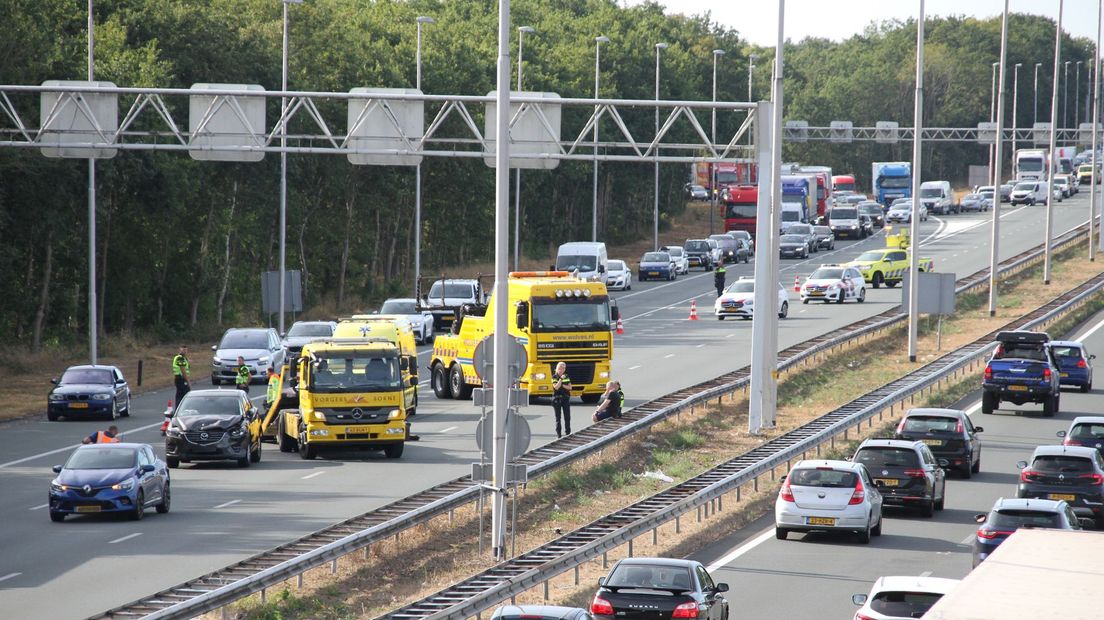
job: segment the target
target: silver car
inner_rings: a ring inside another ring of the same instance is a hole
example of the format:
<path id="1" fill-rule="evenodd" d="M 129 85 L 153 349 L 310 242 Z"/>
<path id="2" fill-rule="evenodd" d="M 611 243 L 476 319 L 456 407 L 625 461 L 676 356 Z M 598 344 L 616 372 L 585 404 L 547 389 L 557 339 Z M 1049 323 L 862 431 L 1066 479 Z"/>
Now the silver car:
<path id="1" fill-rule="evenodd" d="M 848 461 L 832 460 L 803 460 L 794 465 L 785 479 L 776 502 L 775 510 L 776 538 L 785 540 L 789 532 L 839 531 L 856 533 L 860 543 L 868 544 L 872 536 L 880 536 L 882 529 L 882 495 L 877 489 L 864 465 Z"/>
<path id="2" fill-rule="evenodd" d="M 434 316 L 428 309 L 419 310 L 415 299 L 411 298 L 395 298 L 384 301 L 378 314 L 395 316 L 405 318 L 410 324 L 418 342 L 424 344 L 432 343 L 434 336 Z"/>
<path id="3" fill-rule="evenodd" d="M 678 274 L 685 274 L 689 273 L 689 261 L 688 256 L 681 246 L 667 246 L 661 249 L 669 253 L 676 266 L 676 270 Z"/>
<path id="4" fill-rule="evenodd" d="M 278 368 L 283 365 L 284 351 L 281 340 L 276 330 L 271 328 L 231 328 L 226 331 L 219 344 L 212 347 L 213 352 L 211 378 L 212 384 L 217 386 L 224 382 L 234 384 L 238 368 L 237 358 L 241 356 L 249 369 L 251 382 L 264 382 L 269 367 Z"/>
<path id="5" fill-rule="evenodd" d="M 282 345 L 285 352 L 285 356 L 293 359 L 299 356 L 303 346 L 308 343 L 322 339 L 332 337 L 336 327 L 336 321 L 297 321 L 291 327 L 282 341 Z"/>
<path id="6" fill-rule="evenodd" d="M 625 261 L 616 259 L 611 259 L 607 261 L 606 280 L 607 288 L 611 290 L 631 290 L 632 280 L 632 270 Z"/>

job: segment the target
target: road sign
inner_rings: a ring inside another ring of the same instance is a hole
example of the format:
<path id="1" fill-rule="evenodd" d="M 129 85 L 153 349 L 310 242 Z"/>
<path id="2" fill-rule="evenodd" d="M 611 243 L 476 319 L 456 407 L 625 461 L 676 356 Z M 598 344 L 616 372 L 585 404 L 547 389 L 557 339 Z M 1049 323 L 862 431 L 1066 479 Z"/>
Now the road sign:
<path id="1" fill-rule="evenodd" d="M 476 375 L 482 380 L 485 385 L 491 385 L 493 381 L 494 367 L 494 333 L 483 339 L 476 347 L 473 356 L 473 365 Z M 511 382 L 516 381 L 521 375 L 528 364 L 527 350 L 514 337 L 509 337 L 508 356 L 509 374 Z"/>
<path id="2" fill-rule="evenodd" d="M 560 145 L 561 123 L 561 105 L 556 101 L 560 99 L 557 93 L 545 92 L 515 91 L 510 93 L 511 97 L 538 97 L 548 103 L 510 103 L 509 152 L 509 168 L 552 169 L 557 168 L 562 150 Z M 489 101 L 486 106 L 484 135 L 485 141 L 484 162 L 494 168 L 497 136 L 496 114 L 497 103 Z M 492 91 L 486 96 L 495 97 L 498 91 Z"/>
<path id="3" fill-rule="evenodd" d="M 374 149 L 380 151 L 395 151 L 396 154 L 374 154 L 350 153 L 347 157 L 351 164 L 366 165 L 414 166 L 421 163 L 421 155 L 401 155 L 397 153 L 417 150 L 417 145 L 424 133 L 424 101 L 416 100 L 350 99 L 347 108 L 348 144 L 351 149 Z M 384 88 L 353 88 L 350 92 L 355 94 L 406 95 L 422 95 L 421 91 L 414 89 Z"/>
<path id="4" fill-rule="evenodd" d="M 66 146 L 72 144 L 114 142 L 118 124 L 118 95 L 101 93 L 43 92 L 40 96 L 41 133 L 38 141 L 42 148 L 42 153 L 47 157 L 108 159 L 115 156 L 118 149 L 98 149 Z M 115 87 L 115 83 L 104 81 L 77 81 L 47 80 L 42 86 L 66 86 Z"/>
<path id="5" fill-rule="evenodd" d="M 522 416 L 510 413 L 507 417 L 506 428 L 506 452 L 507 460 L 514 460 L 528 451 L 531 439 L 531 432 L 528 422 Z M 484 460 L 493 460 L 492 450 L 494 443 L 494 424 L 490 418 L 484 418 L 478 423 L 476 431 L 476 446 L 483 452 Z"/>
<path id="6" fill-rule="evenodd" d="M 218 90 L 245 90 L 263 93 L 264 89 L 261 85 L 238 84 L 194 83 L 190 88 L 197 93 L 189 97 L 189 154 L 193 159 L 203 161 L 225 161 L 254 162 L 263 160 L 264 154 L 253 149 L 264 145 L 266 137 L 265 97 L 205 95 L 203 91 Z M 238 147 L 233 150 L 210 150 L 214 147 Z"/>
<path id="7" fill-rule="evenodd" d="M 279 271 L 267 271 L 262 273 L 262 311 L 270 315 L 279 311 Z M 285 275 L 285 310 L 293 312 L 301 312 L 303 308 L 302 295 L 301 274 L 299 270 L 286 270 Z"/>

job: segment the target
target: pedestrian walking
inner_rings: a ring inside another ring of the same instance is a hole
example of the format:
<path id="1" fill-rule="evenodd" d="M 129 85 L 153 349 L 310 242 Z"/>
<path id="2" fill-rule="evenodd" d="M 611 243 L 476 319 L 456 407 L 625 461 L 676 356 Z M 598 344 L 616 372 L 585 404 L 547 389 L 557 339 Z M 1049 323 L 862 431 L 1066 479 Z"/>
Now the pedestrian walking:
<path id="1" fill-rule="evenodd" d="M 251 379 L 251 372 L 250 367 L 246 364 L 242 356 L 238 356 L 237 361 L 237 366 L 235 378 L 236 388 L 248 394 L 249 392 L 249 387 Z"/>
<path id="2" fill-rule="evenodd" d="M 599 405 L 592 416 L 592 421 L 596 423 L 609 418 L 617 418 L 621 417 L 624 405 L 624 394 L 618 381 L 609 381 L 606 385 L 606 390 L 602 397 Z"/>
<path id="3" fill-rule="evenodd" d="M 565 362 L 558 362 L 552 377 L 553 393 L 552 404 L 555 416 L 555 429 L 558 438 L 562 437 L 561 430 L 561 417 L 563 422 L 562 429 L 567 436 L 571 434 L 570 402 L 572 385 L 571 380 L 566 371 L 566 366 Z"/>
<path id="4" fill-rule="evenodd" d="M 190 372 L 190 364 L 187 357 L 189 348 L 185 345 L 181 345 L 178 354 L 172 358 L 172 369 L 175 387 L 174 409 L 179 406 L 180 401 L 190 390 L 191 379 Z"/>
<path id="5" fill-rule="evenodd" d="M 276 371 L 271 365 L 267 370 L 267 381 L 266 398 L 264 406 L 264 410 L 266 415 L 273 404 L 276 401 L 279 394 L 280 374 L 275 372 Z"/>
<path id="6" fill-rule="evenodd" d="M 714 284 L 718 297 L 722 296 L 725 286 L 726 274 L 726 270 L 724 266 L 724 257 L 722 257 L 718 263 L 714 273 Z"/>
<path id="7" fill-rule="evenodd" d="M 82 444 L 118 443 L 120 442 L 118 435 L 118 429 L 116 425 L 111 425 L 104 431 L 97 431 L 82 439 Z"/>

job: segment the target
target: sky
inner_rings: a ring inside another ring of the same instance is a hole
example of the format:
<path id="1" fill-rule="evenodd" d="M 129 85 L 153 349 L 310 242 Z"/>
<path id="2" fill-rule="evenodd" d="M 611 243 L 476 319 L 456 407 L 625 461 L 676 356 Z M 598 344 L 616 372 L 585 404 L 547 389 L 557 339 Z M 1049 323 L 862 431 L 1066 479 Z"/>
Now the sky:
<path id="1" fill-rule="evenodd" d="M 893 19 L 905 20 L 918 15 L 918 0 L 787 0 L 785 10 L 785 37 L 795 42 L 808 36 L 822 37 L 839 41 L 862 32 L 869 23 Z M 754 44 L 773 47 L 777 39 L 778 3 L 770 0 L 657 0 L 671 13 L 700 14 L 710 11 L 714 21 L 738 31 L 741 36 Z M 926 0 L 925 9 L 926 16 L 966 15 L 983 19 L 1001 15 L 1004 0 Z M 1096 40 L 1097 6 L 1103 0 L 1064 0 L 1063 28 L 1073 36 Z M 1009 12 L 1040 14 L 1055 18 L 1057 14 L 1058 0 L 1010 0 Z M 644 0 L 623 0 L 629 4 L 639 4 Z"/>

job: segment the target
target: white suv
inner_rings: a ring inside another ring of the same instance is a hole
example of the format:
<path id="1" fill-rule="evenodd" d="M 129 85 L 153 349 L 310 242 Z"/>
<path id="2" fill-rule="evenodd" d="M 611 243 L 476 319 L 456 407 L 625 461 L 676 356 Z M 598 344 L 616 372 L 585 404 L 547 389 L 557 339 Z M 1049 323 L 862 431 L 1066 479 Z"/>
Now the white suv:
<path id="1" fill-rule="evenodd" d="M 724 293 L 715 302 L 715 314 L 718 320 L 724 320 L 728 315 L 751 320 L 754 314 L 754 277 L 744 276 L 728 286 Z M 778 318 L 786 318 L 788 314 L 788 293 L 782 285 L 778 283 Z"/>

